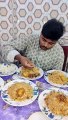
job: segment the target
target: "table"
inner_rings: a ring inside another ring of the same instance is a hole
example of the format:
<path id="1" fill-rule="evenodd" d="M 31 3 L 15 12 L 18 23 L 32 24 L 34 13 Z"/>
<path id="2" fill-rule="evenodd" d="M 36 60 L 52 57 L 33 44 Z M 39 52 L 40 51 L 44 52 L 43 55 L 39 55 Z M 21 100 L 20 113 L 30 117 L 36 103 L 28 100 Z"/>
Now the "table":
<path id="1" fill-rule="evenodd" d="M 32 113 L 40 111 L 38 103 L 38 97 L 32 104 L 22 107 L 17 107 L 11 106 L 7 107 L 4 111 L 3 107 L 6 103 L 3 101 L 1 97 L 0 98 L 0 120 L 27 120 Z M 43 77 L 38 80 L 32 81 L 35 83 L 37 81 L 39 81 L 45 83 L 45 89 L 51 87 L 51 85 L 47 83 L 44 79 L 44 77 Z M 4 81 L 6 82 L 11 81 L 9 80 L 13 77 L 11 76 L 7 76 L 9 77 L 3 77 Z M 41 92 L 40 90 L 39 93 Z M 67 89 L 68 91 L 68 88 Z"/>

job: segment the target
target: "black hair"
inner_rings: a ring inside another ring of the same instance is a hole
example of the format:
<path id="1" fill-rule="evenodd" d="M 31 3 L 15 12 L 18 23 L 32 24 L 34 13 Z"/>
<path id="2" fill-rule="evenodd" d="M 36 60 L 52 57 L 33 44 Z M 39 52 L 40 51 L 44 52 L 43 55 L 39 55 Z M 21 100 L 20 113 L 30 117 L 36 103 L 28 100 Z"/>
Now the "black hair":
<path id="1" fill-rule="evenodd" d="M 52 40 L 53 41 L 58 41 L 58 40 L 63 34 L 65 32 L 65 28 L 61 22 L 55 19 L 50 19 L 52 20 L 48 20 L 47 23 L 44 24 L 41 32 L 44 37 Z"/>

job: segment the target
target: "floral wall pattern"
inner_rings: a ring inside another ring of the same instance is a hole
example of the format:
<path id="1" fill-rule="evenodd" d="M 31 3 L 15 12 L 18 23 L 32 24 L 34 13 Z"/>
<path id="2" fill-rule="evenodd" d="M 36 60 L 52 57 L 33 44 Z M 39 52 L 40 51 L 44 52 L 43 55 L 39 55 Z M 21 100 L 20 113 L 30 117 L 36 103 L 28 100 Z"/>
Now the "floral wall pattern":
<path id="1" fill-rule="evenodd" d="M 0 0 L 0 39 L 1 41 L 6 43 L 12 39 L 14 39 L 18 37 L 22 37 L 25 34 L 30 34 L 35 33 L 40 34 L 41 30 L 42 27 L 44 23 L 48 20 L 52 18 L 55 18 L 59 20 L 63 23 L 64 23 L 65 27 L 66 27 L 66 31 L 64 35 L 61 40 L 61 44 L 66 45 L 64 44 L 68 45 L 68 0 Z M 62 40 L 65 39 L 64 41 Z"/>
<path id="2" fill-rule="evenodd" d="M 2 39 L 2 41 L 7 41 L 12 38 L 13 25 L 13 21 L 12 8 L 13 4 L 12 6 L 12 0 L 0 0 L 0 36 L 1 34 L 0 39 Z"/>

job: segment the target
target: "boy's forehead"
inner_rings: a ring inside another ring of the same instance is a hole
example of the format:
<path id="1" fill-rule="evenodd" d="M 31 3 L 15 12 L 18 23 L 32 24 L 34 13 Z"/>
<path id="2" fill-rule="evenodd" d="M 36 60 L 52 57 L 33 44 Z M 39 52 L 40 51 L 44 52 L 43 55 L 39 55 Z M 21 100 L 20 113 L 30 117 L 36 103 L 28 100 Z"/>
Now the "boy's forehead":
<path id="1" fill-rule="evenodd" d="M 41 34 L 41 36 L 44 40 L 52 43 L 56 43 L 55 39 L 54 41 L 45 37 Z"/>

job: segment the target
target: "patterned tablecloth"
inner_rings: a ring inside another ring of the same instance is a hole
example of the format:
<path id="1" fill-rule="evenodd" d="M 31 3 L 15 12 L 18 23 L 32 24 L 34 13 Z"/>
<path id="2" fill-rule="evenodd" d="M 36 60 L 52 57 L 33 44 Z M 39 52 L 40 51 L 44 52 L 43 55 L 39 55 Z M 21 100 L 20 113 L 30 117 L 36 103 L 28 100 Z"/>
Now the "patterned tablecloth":
<path id="1" fill-rule="evenodd" d="M 22 107 L 16 107 L 10 106 L 5 109 L 3 109 L 4 105 L 6 104 L 2 99 L 0 96 L 0 120 L 27 120 L 32 113 L 40 111 L 38 103 L 38 97 L 32 104 Z M 44 82 L 45 84 L 45 89 L 51 87 L 50 84 L 47 83 L 44 79 L 44 77 L 41 78 L 41 79 L 33 81 L 35 83 L 37 81 Z M 8 80 L 11 79 L 11 75 L 10 77 L 3 77 L 3 78 L 5 81 L 6 82 L 10 81 Z M 40 93 L 42 91 L 39 91 L 39 95 Z"/>

